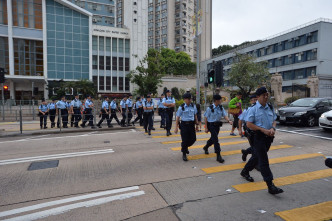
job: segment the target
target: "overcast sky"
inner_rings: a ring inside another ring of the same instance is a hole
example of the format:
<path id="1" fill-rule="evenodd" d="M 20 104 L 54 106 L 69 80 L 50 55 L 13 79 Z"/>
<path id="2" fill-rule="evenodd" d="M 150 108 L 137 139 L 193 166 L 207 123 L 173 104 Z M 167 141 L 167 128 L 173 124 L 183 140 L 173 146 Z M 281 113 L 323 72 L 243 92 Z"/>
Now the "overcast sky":
<path id="1" fill-rule="evenodd" d="M 263 39 L 322 17 L 332 19 L 332 0 L 213 0 L 212 29 L 212 48 L 216 48 L 220 45 L 227 44 L 232 45 L 241 43 L 245 41 L 252 41 L 260 39 Z"/>

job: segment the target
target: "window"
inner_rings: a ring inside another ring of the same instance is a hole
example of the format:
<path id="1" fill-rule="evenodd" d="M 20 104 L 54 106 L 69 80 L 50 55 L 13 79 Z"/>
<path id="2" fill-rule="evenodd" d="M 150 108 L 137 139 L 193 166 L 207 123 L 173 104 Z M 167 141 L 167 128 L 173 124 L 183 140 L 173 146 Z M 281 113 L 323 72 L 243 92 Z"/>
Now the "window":
<path id="1" fill-rule="evenodd" d="M 106 77 L 103 76 L 99 76 L 99 90 L 105 90 L 105 89 L 104 82 L 105 84 L 104 78 Z"/>
<path id="2" fill-rule="evenodd" d="M 111 57 L 110 56 L 106 56 L 106 70 L 111 70 Z"/>
<path id="3" fill-rule="evenodd" d="M 266 54 L 268 55 L 273 53 L 273 46 L 269 46 L 266 50 L 267 53 Z"/>
<path id="4" fill-rule="evenodd" d="M 312 60 L 316 60 L 317 58 L 317 49 L 312 49 L 314 50 L 310 50 L 306 52 L 306 60 L 308 61 Z"/>
<path id="5" fill-rule="evenodd" d="M 111 77 L 107 76 L 106 77 L 106 90 L 109 91 L 111 90 Z"/>
<path id="6" fill-rule="evenodd" d="M 318 36 L 318 31 L 314 31 L 316 32 L 312 32 L 307 34 L 307 44 L 308 44 L 312 43 L 317 42 Z"/>
<path id="7" fill-rule="evenodd" d="M 93 36 L 92 45 L 92 49 L 94 50 L 98 50 L 98 37 L 97 36 Z"/>
<path id="8" fill-rule="evenodd" d="M 1 0 L 0 3 L 0 24 L 8 25 L 6 24 L 8 24 L 7 17 L 7 1 L 5 0 Z"/>
<path id="9" fill-rule="evenodd" d="M 127 77 L 125 77 L 125 91 L 129 91 L 130 89 L 130 79 Z"/>
<path id="10" fill-rule="evenodd" d="M 287 41 L 286 40 L 285 46 L 285 50 L 293 48 L 293 40 L 291 39 Z"/>
<path id="11" fill-rule="evenodd" d="M 117 57 L 112 57 L 112 70 L 115 70 L 116 72 L 117 68 Z"/>
<path id="12" fill-rule="evenodd" d="M 17 0 L 13 0 L 12 3 L 13 25 L 14 26 L 24 27 L 29 28 L 42 29 L 42 0 L 31 0 L 27 1 Z M 1 1 L 4 2 L 6 1 Z"/>
<path id="13" fill-rule="evenodd" d="M 305 78 L 305 69 L 297 69 L 299 70 L 295 70 L 294 73 L 294 78 L 297 79 L 301 79 Z"/>
<path id="14" fill-rule="evenodd" d="M 125 41 L 125 53 L 128 54 L 130 53 L 130 41 L 131 40 L 127 39 Z"/>
<path id="15" fill-rule="evenodd" d="M 103 52 L 104 50 L 104 37 L 99 37 L 99 51 Z"/>
<path id="16" fill-rule="evenodd" d="M 99 56 L 99 70 L 104 70 L 104 56 Z"/>
<path id="17" fill-rule="evenodd" d="M 98 56 L 97 55 L 93 55 L 92 58 L 92 68 L 96 70 L 97 70 L 98 66 Z"/>
<path id="18" fill-rule="evenodd" d="M 114 92 L 118 91 L 117 81 L 117 77 L 112 77 L 112 91 Z"/>
<path id="19" fill-rule="evenodd" d="M 106 52 L 111 52 L 111 42 L 110 38 L 106 37 Z"/>
<path id="20" fill-rule="evenodd" d="M 112 38 L 112 50 L 113 52 L 117 52 L 117 38 Z"/>
<path id="21" fill-rule="evenodd" d="M 123 57 L 119 57 L 119 71 L 123 71 Z"/>
<path id="22" fill-rule="evenodd" d="M 283 72 L 282 76 L 283 74 L 283 80 L 292 80 L 293 79 L 293 75 L 292 71 L 287 71 Z"/>
<path id="23" fill-rule="evenodd" d="M 130 63 L 129 60 L 130 62 L 129 58 L 125 58 L 125 71 L 129 71 L 130 67 Z"/>
<path id="24" fill-rule="evenodd" d="M 119 52 L 123 52 L 124 48 L 124 40 L 123 39 L 119 39 Z"/>
<path id="25" fill-rule="evenodd" d="M 8 39 L 4 37 L 0 37 L 0 67 L 5 68 L 5 69 L 8 75 L 9 73 L 9 58 L 8 43 Z"/>
<path id="26" fill-rule="evenodd" d="M 123 91 L 123 77 L 119 77 L 119 91 Z"/>
<path id="27" fill-rule="evenodd" d="M 306 77 L 313 76 L 311 75 L 315 76 L 316 74 L 316 67 L 308 67 L 310 68 L 306 68 Z"/>

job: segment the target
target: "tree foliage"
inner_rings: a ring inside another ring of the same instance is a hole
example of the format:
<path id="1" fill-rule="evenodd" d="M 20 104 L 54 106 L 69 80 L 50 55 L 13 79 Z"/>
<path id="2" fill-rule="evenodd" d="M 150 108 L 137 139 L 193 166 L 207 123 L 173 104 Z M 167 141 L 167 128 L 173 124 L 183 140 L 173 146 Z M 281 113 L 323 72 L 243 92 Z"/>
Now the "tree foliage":
<path id="1" fill-rule="evenodd" d="M 234 46 L 228 45 L 221 45 L 217 48 L 213 48 L 212 51 L 212 56 L 216 56 L 218 55 L 226 52 L 237 48 L 243 45 L 250 43 L 253 43 L 250 41 L 246 41 L 238 45 L 232 45 Z"/>
<path id="2" fill-rule="evenodd" d="M 228 75 L 230 84 L 238 87 L 243 95 L 243 99 L 244 98 L 248 97 L 253 90 L 260 86 L 267 84 L 271 77 L 269 72 L 267 66 L 266 62 L 255 62 L 254 58 L 246 54 L 238 54 L 237 52 L 235 61 L 238 61 L 232 65 L 230 73 Z"/>

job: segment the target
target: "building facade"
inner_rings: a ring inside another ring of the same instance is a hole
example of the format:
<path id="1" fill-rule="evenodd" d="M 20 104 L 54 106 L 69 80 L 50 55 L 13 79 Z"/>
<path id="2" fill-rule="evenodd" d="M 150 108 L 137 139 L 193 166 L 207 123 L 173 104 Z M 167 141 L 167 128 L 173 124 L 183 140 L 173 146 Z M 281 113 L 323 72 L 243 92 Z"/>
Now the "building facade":
<path id="1" fill-rule="evenodd" d="M 277 35 L 262 41 L 258 41 L 202 62 L 201 65 L 201 73 L 206 73 L 212 66 L 212 61 L 222 61 L 224 68 L 224 87 L 231 86 L 228 79 L 228 75 L 235 60 L 235 53 L 247 54 L 253 56 L 257 62 L 263 61 L 267 62 L 270 74 L 280 73 L 283 79 L 282 86 L 282 94 L 284 98 L 294 95 L 294 90 L 302 92 L 308 96 L 305 92 L 308 79 L 311 76 L 317 76 L 319 80 L 319 97 L 332 96 L 332 40 L 332 20 L 326 19 L 320 19 L 301 26 Z"/>

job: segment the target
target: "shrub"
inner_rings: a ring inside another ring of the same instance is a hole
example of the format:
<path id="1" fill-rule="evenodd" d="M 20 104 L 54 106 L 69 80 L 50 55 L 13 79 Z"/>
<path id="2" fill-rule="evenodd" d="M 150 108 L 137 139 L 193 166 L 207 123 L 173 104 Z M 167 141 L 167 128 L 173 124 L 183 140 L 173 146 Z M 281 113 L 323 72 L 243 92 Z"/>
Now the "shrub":
<path id="1" fill-rule="evenodd" d="M 284 100 L 285 103 L 288 104 L 289 104 L 299 99 L 299 97 L 295 97 L 297 96 L 293 97 L 289 97 Z"/>

